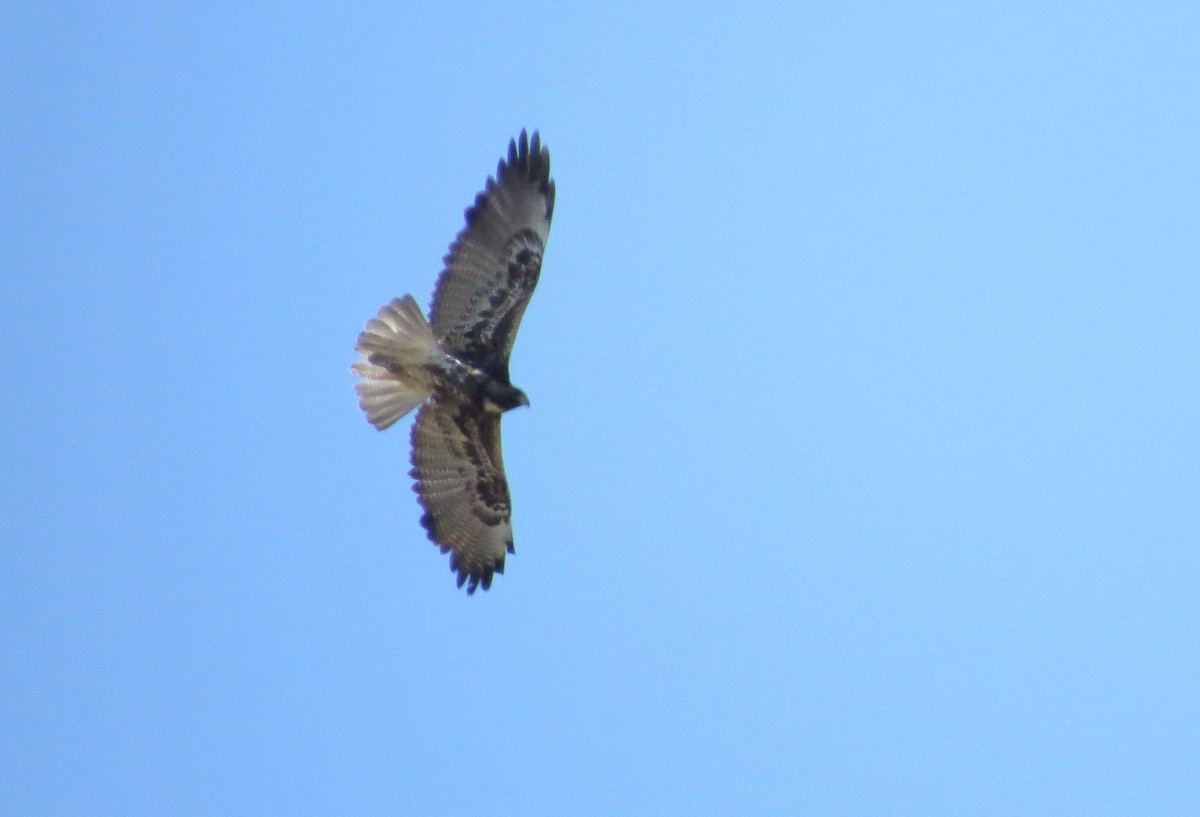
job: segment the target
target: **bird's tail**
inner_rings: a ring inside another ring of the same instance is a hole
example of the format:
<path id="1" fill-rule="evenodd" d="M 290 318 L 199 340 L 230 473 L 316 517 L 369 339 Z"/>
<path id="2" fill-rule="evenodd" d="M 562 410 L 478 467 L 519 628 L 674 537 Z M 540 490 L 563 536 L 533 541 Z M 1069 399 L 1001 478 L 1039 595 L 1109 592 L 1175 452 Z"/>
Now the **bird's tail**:
<path id="1" fill-rule="evenodd" d="M 430 393 L 420 367 L 436 359 L 441 353 L 431 328 L 411 294 L 385 305 L 359 336 L 356 350 L 367 359 L 354 362 L 351 368 L 353 373 L 362 378 L 356 385 L 361 407 L 366 413 L 369 422 L 380 430 L 388 428 L 427 398 Z"/>
<path id="2" fill-rule="evenodd" d="M 395 299 L 381 308 L 376 318 L 369 321 L 364 332 L 359 335 L 356 349 L 375 364 L 385 366 L 390 363 L 406 366 L 422 365 L 436 359 L 440 351 L 431 327 L 412 295 L 407 295 L 402 298 Z"/>

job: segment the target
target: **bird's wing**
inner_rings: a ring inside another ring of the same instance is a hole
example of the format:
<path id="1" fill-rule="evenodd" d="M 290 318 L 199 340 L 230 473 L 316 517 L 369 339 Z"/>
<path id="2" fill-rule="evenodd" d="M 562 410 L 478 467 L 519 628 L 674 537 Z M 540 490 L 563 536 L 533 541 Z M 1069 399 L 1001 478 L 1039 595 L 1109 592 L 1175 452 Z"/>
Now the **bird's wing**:
<path id="1" fill-rule="evenodd" d="M 414 489 L 425 512 L 420 520 L 430 539 L 450 556 L 450 568 L 458 573 L 458 585 L 468 582 L 467 591 L 472 594 L 479 585 L 488 590 L 495 573 L 502 573 L 506 554 L 513 551 L 509 493 L 502 460 L 499 415 L 478 410 L 468 405 L 435 401 L 424 405 L 418 413 L 412 432 L 412 476 L 416 481 Z"/>
<path id="2" fill-rule="evenodd" d="M 430 321 L 447 350 L 484 370 L 507 375 L 508 362 L 519 324 L 539 277 L 543 253 L 548 239 L 556 189 L 550 175 L 550 156 L 535 130 L 531 140 L 523 130 L 518 139 L 510 142 L 507 159 L 500 162 L 495 178 L 489 178 L 483 191 L 465 212 L 466 224 L 450 248 L 434 292 Z"/>

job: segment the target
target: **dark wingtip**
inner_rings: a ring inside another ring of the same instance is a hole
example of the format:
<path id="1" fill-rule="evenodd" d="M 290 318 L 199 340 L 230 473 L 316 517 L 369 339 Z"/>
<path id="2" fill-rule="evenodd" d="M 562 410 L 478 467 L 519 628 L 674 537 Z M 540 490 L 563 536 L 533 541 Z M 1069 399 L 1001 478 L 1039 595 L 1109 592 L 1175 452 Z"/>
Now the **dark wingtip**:
<path id="1" fill-rule="evenodd" d="M 507 160 L 502 159 L 499 163 L 496 178 L 500 179 L 511 173 L 516 173 L 538 184 L 538 190 L 548 197 L 547 218 L 553 211 L 554 184 L 550 177 L 550 156 L 548 148 L 542 143 L 539 131 L 534 130 L 531 136 L 524 127 L 517 138 L 510 140 L 507 156 Z"/>
<path id="2" fill-rule="evenodd" d="M 456 584 L 459 589 L 465 587 L 467 595 L 474 595 L 477 589 L 490 590 L 495 575 L 504 573 L 504 560 L 502 556 L 491 568 L 474 566 L 466 567 L 461 564 L 457 553 L 450 551 L 450 570 L 456 574 Z"/>
<path id="3" fill-rule="evenodd" d="M 508 152 L 508 164 L 515 165 L 527 158 L 528 150 L 527 138 L 524 128 L 517 139 L 510 140 Z"/>
<path id="4" fill-rule="evenodd" d="M 477 573 L 466 569 L 457 569 L 452 565 L 452 570 L 457 570 L 456 584 L 458 588 L 462 588 L 466 583 L 466 591 L 467 595 L 474 595 L 477 589 L 481 588 L 486 591 L 490 589 L 492 583 L 493 575 L 492 571 L 486 571 Z"/>
<path id="5" fill-rule="evenodd" d="M 503 557 L 491 568 L 466 567 L 461 563 L 458 553 L 449 548 L 450 556 L 449 565 L 451 572 L 456 573 L 456 586 L 461 589 L 466 585 L 466 593 L 473 596 L 477 589 L 490 590 L 495 572 L 503 574 Z M 441 546 L 444 553 L 449 549 L 445 546 Z"/>

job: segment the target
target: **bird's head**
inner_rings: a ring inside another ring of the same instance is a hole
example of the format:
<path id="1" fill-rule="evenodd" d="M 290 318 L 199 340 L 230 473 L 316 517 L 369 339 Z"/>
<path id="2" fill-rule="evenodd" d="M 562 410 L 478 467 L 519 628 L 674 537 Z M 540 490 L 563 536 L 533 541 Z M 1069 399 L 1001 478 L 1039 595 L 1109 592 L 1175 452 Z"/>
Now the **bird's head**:
<path id="1" fill-rule="evenodd" d="M 530 402 L 527 395 L 521 390 L 515 387 L 495 381 L 489 381 L 484 389 L 483 400 L 485 409 L 499 413 L 505 412 L 521 406 L 529 406 Z"/>

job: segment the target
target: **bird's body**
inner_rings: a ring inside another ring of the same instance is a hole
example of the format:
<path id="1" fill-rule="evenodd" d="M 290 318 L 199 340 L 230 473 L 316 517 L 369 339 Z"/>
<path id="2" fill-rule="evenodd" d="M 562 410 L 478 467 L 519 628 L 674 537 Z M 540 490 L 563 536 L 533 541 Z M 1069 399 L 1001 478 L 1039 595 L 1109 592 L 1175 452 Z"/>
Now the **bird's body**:
<path id="1" fill-rule="evenodd" d="M 513 551 L 510 498 L 502 460 L 499 423 L 502 412 L 530 404 L 525 394 L 510 383 L 508 363 L 518 326 L 538 279 L 553 210 L 555 187 L 549 175 L 549 155 L 535 132 L 530 140 L 524 131 L 509 146 L 508 156 L 465 214 L 467 224 L 452 244 L 436 287 L 428 321 L 410 294 L 386 304 L 358 338 L 357 351 L 364 357 L 353 365 L 361 405 L 372 425 L 383 431 L 420 405 L 412 433 L 413 486 L 425 511 L 421 521 L 432 541 L 451 554 L 451 568 L 471 594 L 480 584 L 487 590 L 495 573 L 503 571 L 506 554 Z"/>

